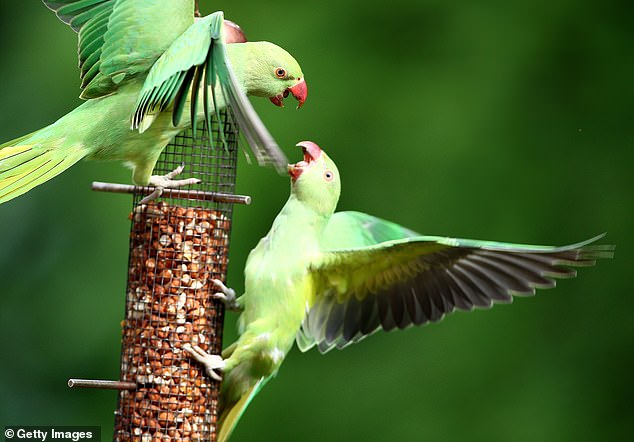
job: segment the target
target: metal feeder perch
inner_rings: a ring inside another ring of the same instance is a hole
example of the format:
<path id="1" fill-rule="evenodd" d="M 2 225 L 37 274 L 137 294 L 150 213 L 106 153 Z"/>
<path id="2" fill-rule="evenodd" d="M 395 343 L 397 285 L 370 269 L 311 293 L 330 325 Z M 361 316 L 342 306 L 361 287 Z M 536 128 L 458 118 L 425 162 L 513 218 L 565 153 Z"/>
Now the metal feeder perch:
<path id="1" fill-rule="evenodd" d="M 238 144 L 238 129 L 232 114 L 226 111 L 221 113 L 220 121 L 213 119 L 211 131 L 205 126 L 197 130 L 196 136 L 189 130 L 177 136 L 161 155 L 153 173 L 163 175 L 185 164 L 183 176 L 200 178 L 200 184 L 174 190 L 167 189 L 160 198 L 147 204 L 140 205 L 141 198 L 152 192 L 152 188 L 95 183 L 93 189 L 114 192 L 130 192 L 134 194 L 132 214 L 125 318 L 122 322 L 122 339 L 120 381 L 69 380 L 69 386 L 119 389 L 118 408 L 115 414 L 114 441 L 201 440 L 216 441 L 216 430 L 219 383 L 208 377 L 202 365 L 193 360 L 183 349 L 184 344 L 196 344 L 210 353 L 219 354 L 222 349 L 222 333 L 224 306 L 212 297 L 215 290 L 213 279 L 225 281 L 226 275 L 233 204 L 249 204 L 250 197 L 234 195 Z M 220 141 L 220 124 L 225 134 L 226 145 Z M 214 149 L 209 143 L 210 132 L 214 141 Z"/>

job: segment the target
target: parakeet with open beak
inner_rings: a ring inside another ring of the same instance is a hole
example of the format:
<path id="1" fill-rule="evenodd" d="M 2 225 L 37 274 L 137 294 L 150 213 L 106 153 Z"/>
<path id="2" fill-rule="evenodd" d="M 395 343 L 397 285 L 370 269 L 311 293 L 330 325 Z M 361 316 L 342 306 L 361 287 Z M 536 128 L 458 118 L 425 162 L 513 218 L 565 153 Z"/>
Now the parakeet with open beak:
<path id="1" fill-rule="evenodd" d="M 245 42 L 239 28 L 224 21 L 222 12 L 194 19 L 194 0 L 44 0 L 45 4 L 78 33 L 82 97 L 86 102 L 51 125 L 32 133 L 0 145 L 0 203 L 6 202 L 51 179 L 83 158 L 99 160 L 120 160 L 132 166 L 134 184 L 167 187 L 191 184 L 197 180 L 173 180 L 169 177 L 152 176 L 152 170 L 162 150 L 176 134 L 187 128 L 207 122 L 224 107 L 230 106 L 256 160 L 261 164 L 269 164 L 283 172 L 288 161 L 255 112 L 245 95 L 266 97 L 280 107 L 287 95 L 293 95 L 301 105 L 306 101 L 307 89 L 303 73 L 297 61 L 285 50 L 269 42 Z M 225 27 L 229 41 L 224 40 Z M 215 140 L 219 147 L 222 140 Z"/>
<path id="2" fill-rule="evenodd" d="M 491 307 L 493 303 L 511 302 L 514 295 L 531 296 L 537 288 L 554 288 L 556 278 L 571 278 L 577 274 L 570 267 L 595 265 L 595 259 L 612 257 L 614 247 L 609 245 L 592 245 L 600 236 L 576 244 L 560 247 L 526 245 L 421 235 L 402 226 L 359 212 L 334 212 L 341 192 L 340 176 L 335 163 L 313 142 L 301 142 L 305 159 L 287 168 L 291 178 L 291 194 L 268 233 L 249 254 L 245 270 L 245 294 L 239 298 L 219 281 L 215 283 L 221 290 L 216 296 L 224 300 L 228 307 L 242 310 L 239 323 L 240 338 L 220 355 L 209 355 L 197 346 L 187 346 L 187 351 L 205 366 L 210 376 L 223 379 L 221 391 L 219 442 L 226 441 L 251 399 L 276 372 L 295 341 L 301 351 L 305 351 L 315 346 L 323 353 L 335 348 L 343 348 L 381 329 L 387 331 L 438 321 L 452 311 Z"/>

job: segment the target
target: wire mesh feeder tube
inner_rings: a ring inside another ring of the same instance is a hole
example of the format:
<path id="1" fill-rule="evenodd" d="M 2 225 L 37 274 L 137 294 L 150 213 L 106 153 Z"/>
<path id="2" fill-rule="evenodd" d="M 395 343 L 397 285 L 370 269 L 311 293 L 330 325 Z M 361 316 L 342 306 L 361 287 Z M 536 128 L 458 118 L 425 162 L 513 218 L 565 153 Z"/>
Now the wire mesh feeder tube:
<path id="1" fill-rule="evenodd" d="M 195 344 L 213 354 L 219 354 L 222 346 L 223 305 L 211 296 L 215 291 L 213 279 L 225 281 L 232 213 L 232 201 L 226 200 L 193 199 L 188 193 L 185 199 L 178 199 L 178 192 L 144 206 L 137 205 L 145 193 L 139 191 L 134 193 L 125 318 L 123 324 L 120 380 L 126 382 L 136 382 L 137 390 L 120 390 L 115 420 L 114 441 L 215 441 L 219 383 L 209 378 L 200 364 L 193 360 L 183 349 L 185 343 Z M 155 174 L 167 173 L 184 163 L 186 167 L 183 175 L 199 178 L 202 183 L 192 188 L 206 192 L 234 194 L 237 153 L 237 131 L 225 114 L 223 123 L 228 144 L 226 148 L 216 141 L 216 149 L 210 149 L 207 130 L 199 130 L 195 139 L 190 131 L 180 135 L 165 150 L 155 168 Z M 213 123 L 214 140 L 219 140 L 218 125 Z"/>

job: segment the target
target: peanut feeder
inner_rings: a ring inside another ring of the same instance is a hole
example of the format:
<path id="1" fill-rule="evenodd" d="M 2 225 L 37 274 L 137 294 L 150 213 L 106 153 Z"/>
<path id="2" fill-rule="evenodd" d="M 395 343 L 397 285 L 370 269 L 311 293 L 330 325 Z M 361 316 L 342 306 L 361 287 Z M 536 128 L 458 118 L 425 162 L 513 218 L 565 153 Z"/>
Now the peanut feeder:
<path id="1" fill-rule="evenodd" d="M 204 369 L 182 349 L 185 344 L 195 344 L 215 355 L 221 352 L 224 305 L 213 297 L 216 290 L 213 279 L 225 281 L 226 275 L 233 203 L 249 204 L 250 197 L 234 195 L 237 157 L 238 131 L 231 114 L 221 113 L 220 124 L 214 118 L 210 132 L 206 126 L 195 133 L 187 131 L 177 136 L 161 155 L 154 172 L 160 176 L 184 165 L 184 176 L 200 179 L 199 184 L 177 189 L 166 189 L 157 200 L 140 204 L 143 198 L 153 192 L 151 188 L 101 183 L 92 183 L 95 190 L 133 194 L 126 306 L 122 327 L 120 381 L 69 380 L 69 386 L 119 389 L 118 407 L 115 413 L 114 441 L 215 441 L 219 383 L 208 377 Z M 221 142 L 219 127 L 223 128 L 225 142 Z M 214 141 L 214 148 L 209 141 L 209 135 Z"/>

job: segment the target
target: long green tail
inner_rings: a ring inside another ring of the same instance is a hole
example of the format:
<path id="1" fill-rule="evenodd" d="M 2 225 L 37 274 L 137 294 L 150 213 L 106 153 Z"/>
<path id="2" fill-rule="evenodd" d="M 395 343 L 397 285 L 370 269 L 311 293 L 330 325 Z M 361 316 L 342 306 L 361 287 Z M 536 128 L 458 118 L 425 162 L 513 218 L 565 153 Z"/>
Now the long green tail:
<path id="1" fill-rule="evenodd" d="M 50 144 L 41 134 L 41 130 L 0 145 L 0 204 L 8 201 L 27 192 L 33 188 L 53 178 L 74 164 L 89 153 L 81 144 L 68 146 L 59 144 L 57 140 L 50 140 Z"/>
<path id="2" fill-rule="evenodd" d="M 234 403 L 221 405 L 222 408 L 219 419 L 218 442 L 226 442 L 229 438 L 242 415 L 253 398 L 259 391 L 261 389 L 268 379 L 262 378 L 241 395 L 241 397 Z"/>

